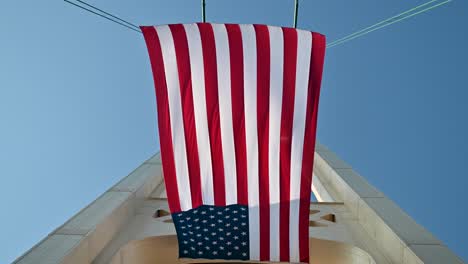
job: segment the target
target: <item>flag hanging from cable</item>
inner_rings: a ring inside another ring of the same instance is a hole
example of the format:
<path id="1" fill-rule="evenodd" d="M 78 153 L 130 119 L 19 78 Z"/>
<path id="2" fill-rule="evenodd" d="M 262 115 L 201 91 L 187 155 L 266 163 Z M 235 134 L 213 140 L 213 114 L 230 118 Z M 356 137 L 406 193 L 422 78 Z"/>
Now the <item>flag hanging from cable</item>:
<path id="1" fill-rule="evenodd" d="M 318 105 L 325 50 L 325 37 L 320 34 L 297 29 L 260 25 L 196 23 L 141 27 L 147 44 L 155 84 L 162 163 L 168 200 L 179 243 L 179 258 L 189 258 L 303 262 L 309 262 L 309 212 Z"/>

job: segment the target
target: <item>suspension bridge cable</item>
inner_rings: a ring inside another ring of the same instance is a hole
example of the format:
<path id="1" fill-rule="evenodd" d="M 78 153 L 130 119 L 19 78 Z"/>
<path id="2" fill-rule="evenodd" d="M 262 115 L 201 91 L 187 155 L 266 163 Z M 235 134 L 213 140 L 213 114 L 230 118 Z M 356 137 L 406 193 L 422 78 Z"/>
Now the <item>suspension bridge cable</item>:
<path id="1" fill-rule="evenodd" d="M 333 45 L 333 44 L 341 41 L 345 39 L 353 36 L 363 32 L 370 29 L 374 27 L 376 27 L 389 21 L 402 16 L 413 11 L 425 6 L 434 2 L 438 1 L 440 0 L 432 0 L 430 1 L 425 3 L 417 6 L 408 10 L 403 12 L 384 20 L 372 25 L 358 31 L 339 39 L 329 43 L 329 45 Z"/>
<path id="2" fill-rule="evenodd" d="M 441 0 L 432 0 L 417 6 L 401 13 L 381 21 L 377 23 L 360 30 L 327 44 L 327 48 L 329 48 L 346 43 L 347 42 L 388 26 L 401 21 L 422 13 L 426 12 L 437 7 L 444 5 L 452 1 L 453 0 L 448 0 L 426 7 L 431 4 Z M 134 24 L 96 7 L 81 0 L 74 0 L 91 8 L 89 8 L 70 1 L 71 0 L 64 0 L 65 2 L 106 19 L 117 24 L 127 28 L 136 32 L 142 33 L 138 26 Z"/>
<path id="3" fill-rule="evenodd" d="M 382 21 L 364 29 L 358 31 L 339 39 L 328 44 L 326 48 L 330 48 L 335 46 L 340 45 L 357 38 L 368 34 L 379 29 L 386 27 L 393 24 L 404 20 L 414 16 L 428 11 L 435 8 L 447 4 L 453 0 L 447 0 L 431 6 L 430 6 L 416 12 L 403 16 L 401 15 L 404 13 L 406 14 L 430 3 L 435 1 L 431 1 L 427 3 L 417 7 L 411 9 L 398 15 Z"/>
<path id="4" fill-rule="evenodd" d="M 68 3 L 91 13 L 99 16 L 115 23 L 125 27 L 136 32 L 142 33 L 141 30 L 135 28 L 118 21 L 95 11 L 85 7 L 72 2 L 68 0 L 63 0 Z"/>
<path id="5" fill-rule="evenodd" d="M 101 9 L 96 7 L 97 6 L 92 5 L 81 0 L 74 0 L 85 5 L 101 12 L 109 16 L 127 24 L 131 26 L 137 28 L 135 29 L 139 29 L 139 26 L 136 25 L 132 23 L 120 18 L 105 11 Z"/>

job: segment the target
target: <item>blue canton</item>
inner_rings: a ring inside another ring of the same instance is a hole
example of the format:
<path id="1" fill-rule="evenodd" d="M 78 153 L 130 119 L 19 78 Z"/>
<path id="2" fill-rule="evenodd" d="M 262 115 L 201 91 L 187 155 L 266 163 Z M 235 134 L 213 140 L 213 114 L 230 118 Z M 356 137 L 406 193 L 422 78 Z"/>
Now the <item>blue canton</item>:
<path id="1" fill-rule="evenodd" d="M 248 210 L 247 206 L 237 205 L 221 206 L 223 207 L 215 206 L 203 205 L 188 211 L 171 214 L 176 228 L 179 245 L 179 258 L 186 258 L 223 259 L 249 260 L 249 235 Z"/>

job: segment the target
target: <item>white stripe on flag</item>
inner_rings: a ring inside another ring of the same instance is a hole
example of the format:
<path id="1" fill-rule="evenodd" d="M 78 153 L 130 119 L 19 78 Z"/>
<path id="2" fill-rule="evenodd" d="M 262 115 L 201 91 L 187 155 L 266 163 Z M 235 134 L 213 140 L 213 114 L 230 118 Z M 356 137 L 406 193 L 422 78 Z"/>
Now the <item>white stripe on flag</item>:
<path id="1" fill-rule="evenodd" d="M 157 26 L 156 29 L 160 40 L 166 77 L 169 106 L 174 155 L 176 175 L 180 201 L 181 210 L 188 210 L 192 208 L 190 185 L 190 181 L 188 177 L 188 170 L 183 120 L 179 80 L 176 58 L 174 42 L 171 31 L 168 26 Z"/>
<path id="2" fill-rule="evenodd" d="M 279 157 L 280 147 L 281 113 L 282 105 L 283 77 L 284 50 L 283 47 L 283 32 L 281 28 L 269 26 L 270 46 L 270 88 L 269 111 L 269 178 L 270 212 L 270 261 L 279 261 L 280 248 L 279 239 L 280 228 L 279 223 L 280 182 L 279 175 L 279 165 L 280 161 Z"/>
<path id="3" fill-rule="evenodd" d="M 207 119 L 205 91 L 204 66 L 201 39 L 199 30 L 197 24 L 185 24 L 184 26 L 186 33 L 188 44 L 190 60 L 192 84 L 194 112 L 199 159 L 200 161 L 200 172 L 203 204 L 208 205 L 214 205 L 213 177 L 212 172 L 212 165 L 211 152 Z"/>
<path id="4" fill-rule="evenodd" d="M 291 153 L 291 174 L 290 197 L 291 201 L 290 208 L 290 262 L 299 262 L 300 258 L 299 253 L 299 207 L 300 189 L 302 164 L 303 147 L 305 124 L 308 90 L 309 72 L 312 41 L 310 32 L 298 30 L 298 42 L 296 76 L 296 84 L 293 123 L 292 140 Z"/>
<path id="5" fill-rule="evenodd" d="M 231 90 L 231 81 L 230 58 L 228 37 L 226 29 L 224 24 L 212 24 L 215 41 L 217 65 L 218 87 L 219 109 L 222 146 L 225 182 L 226 201 L 226 205 L 237 204 L 237 181 L 236 162 L 234 146 L 234 141 L 232 117 Z"/>
<path id="6" fill-rule="evenodd" d="M 259 201 L 258 162 L 258 150 L 257 127 L 257 108 L 256 104 L 257 96 L 257 77 L 256 44 L 256 36 L 255 31 L 252 25 L 240 25 L 243 40 L 244 74 L 244 96 L 245 112 L 246 148 L 247 161 L 248 189 L 249 219 L 249 233 L 250 259 L 255 260 L 259 260 L 260 248 L 259 217 Z"/>

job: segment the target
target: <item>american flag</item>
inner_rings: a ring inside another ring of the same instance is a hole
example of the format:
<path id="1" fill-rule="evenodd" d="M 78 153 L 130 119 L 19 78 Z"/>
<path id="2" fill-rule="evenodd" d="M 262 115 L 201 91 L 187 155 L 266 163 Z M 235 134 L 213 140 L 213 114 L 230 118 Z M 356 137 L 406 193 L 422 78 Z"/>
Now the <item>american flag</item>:
<path id="1" fill-rule="evenodd" d="M 191 258 L 302 262 L 309 262 L 308 223 L 318 104 L 325 49 L 325 37 L 321 34 L 290 28 L 261 25 L 253 25 L 197 23 L 141 27 L 148 47 L 155 85 L 162 161 L 169 206 L 177 232 L 180 258 Z"/>

